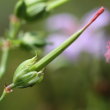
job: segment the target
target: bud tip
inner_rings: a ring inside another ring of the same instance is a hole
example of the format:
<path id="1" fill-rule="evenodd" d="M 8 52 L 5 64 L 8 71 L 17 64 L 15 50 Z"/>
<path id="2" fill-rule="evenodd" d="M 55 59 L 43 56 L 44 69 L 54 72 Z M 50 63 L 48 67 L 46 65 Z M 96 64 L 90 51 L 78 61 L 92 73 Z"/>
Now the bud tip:
<path id="1" fill-rule="evenodd" d="M 105 8 L 102 6 L 96 13 L 93 17 L 89 22 L 83 29 L 84 30 L 90 26 L 100 15 L 104 12 Z"/>

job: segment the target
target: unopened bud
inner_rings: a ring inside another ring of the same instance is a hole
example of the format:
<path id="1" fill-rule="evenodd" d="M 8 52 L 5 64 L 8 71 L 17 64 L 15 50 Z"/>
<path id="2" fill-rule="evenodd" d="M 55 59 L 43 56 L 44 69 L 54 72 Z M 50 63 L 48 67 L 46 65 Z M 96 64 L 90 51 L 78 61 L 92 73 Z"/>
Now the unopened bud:
<path id="1" fill-rule="evenodd" d="M 64 1 L 69 1 L 67 0 L 55 0 L 54 2 L 54 0 L 50 2 L 51 1 L 43 0 L 19 0 L 15 8 L 15 14 L 17 17 L 26 21 L 32 21 L 37 20 L 42 18 L 46 15 L 48 15 L 48 14 L 52 9 L 57 7 L 62 4 L 66 2 Z"/>
<path id="2" fill-rule="evenodd" d="M 16 89 L 17 88 L 24 88 L 32 86 L 38 82 L 40 82 L 43 78 L 43 71 L 42 70 L 38 72 L 37 73 L 36 69 L 32 71 L 30 69 L 37 61 L 37 56 L 36 56 L 31 59 L 29 59 L 20 64 L 16 70 L 13 78 L 13 83 Z"/>
<path id="3" fill-rule="evenodd" d="M 27 33 L 23 34 L 24 35 L 20 37 L 21 45 L 22 46 L 28 48 L 29 46 L 29 48 L 33 47 L 38 48 L 39 47 L 43 47 L 47 44 L 46 39 L 42 36 L 43 35 L 37 32 L 25 32 Z"/>

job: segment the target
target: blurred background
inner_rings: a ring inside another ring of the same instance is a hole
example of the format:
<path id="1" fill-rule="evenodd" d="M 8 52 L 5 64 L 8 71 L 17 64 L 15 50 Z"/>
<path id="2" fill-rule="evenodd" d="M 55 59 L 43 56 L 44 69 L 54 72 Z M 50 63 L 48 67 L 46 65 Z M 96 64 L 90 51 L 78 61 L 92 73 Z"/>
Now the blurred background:
<path id="1" fill-rule="evenodd" d="M 26 31 L 31 30 L 40 31 L 44 32 L 46 36 L 46 40 L 50 42 L 50 45 L 45 46 L 43 50 L 41 50 L 41 56 L 45 55 L 56 47 L 69 37 L 73 33 L 80 29 L 92 16 L 95 11 L 103 5 L 106 9 L 105 13 L 102 15 L 100 17 L 86 32 L 84 32 L 82 36 L 59 57 L 46 67 L 44 80 L 40 83 L 31 88 L 21 89 L 15 89 L 13 93 L 9 94 L 0 104 L 0 110 L 110 110 L 110 64 L 107 63 L 104 55 L 107 51 L 106 46 L 108 40 L 110 40 L 110 0 L 72 0 L 57 8 L 46 18 L 35 23 L 29 23 L 22 28 Z M 8 67 L 6 73 L 0 83 L 0 94 L 1 94 L 5 84 L 10 84 L 12 80 L 13 74 L 17 66 L 23 61 L 27 59 L 32 57 L 33 55 L 32 53 L 23 49 L 15 49 L 10 52 L 8 63 Z M 0 36 L 2 36 L 4 32 L 8 29 L 9 23 L 9 18 L 13 11 L 15 4 L 18 0 L 0 0 L 0 14 L 1 12 L 0 21 Z M 0 54 L 1 56 L 1 51 Z"/>

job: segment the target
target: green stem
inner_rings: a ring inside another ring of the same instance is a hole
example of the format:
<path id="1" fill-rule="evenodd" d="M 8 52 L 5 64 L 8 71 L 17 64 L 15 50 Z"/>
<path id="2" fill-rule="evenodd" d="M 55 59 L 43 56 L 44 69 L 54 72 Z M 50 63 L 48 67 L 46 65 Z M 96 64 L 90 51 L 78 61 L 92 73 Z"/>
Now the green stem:
<path id="1" fill-rule="evenodd" d="M 22 22 L 23 21 L 21 21 L 14 15 L 13 14 L 10 18 L 10 24 L 8 36 L 9 39 L 13 39 L 17 36 L 21 26 Z"/>
<path id="2" fill-rule="evenodd" d="M 7 63 L 9 52 L 9 48 L 7 47 L 3 49 L 2 50 L 2 54 L 0 68 L 0 80 L 4 74 L 6 70 Z"/>
<path id="3" fill-rule="evenodd" d="M 0 98 L 0 101 L 2 101 L 7 94 L 5 90 L 4 90 Z"/>
<path id="4" fill-rule="evenodd" d="M 14 16 L 12 16 L 10 22 L 10 26 L 8 36 L 7 34 L 7 39 L 14 39 L 17 35 L 21 26 L 21 24 L 19 20 Z M 6 44 L 2 44 L 5 46 L 2 48 L 2 54 L 0 68 L 0 80 L 4 74 L 6 70 L 7 62 L 9 54 L 10 46 Z M 4 42 L 9 42 L 7 41 L 6 41 Z"/>

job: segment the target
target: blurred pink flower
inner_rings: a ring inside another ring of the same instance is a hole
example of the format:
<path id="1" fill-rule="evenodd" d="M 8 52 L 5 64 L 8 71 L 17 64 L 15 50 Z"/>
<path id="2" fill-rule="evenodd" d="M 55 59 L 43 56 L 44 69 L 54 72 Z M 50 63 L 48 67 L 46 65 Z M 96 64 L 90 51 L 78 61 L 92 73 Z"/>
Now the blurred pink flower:
<path id="1" fill-rule="evenodd" d="M 108 41 L 107 45 L 106 49 L 107 47 L 107 52 L 105 54 L 106 62 L 109 63 L 110 61 L 110 41 Z"/>
<path id="2" fill-rule="evenodd" d="M 76 31 L 79 27 L 78 23 L 78 19 L 74 16 L 69 14 L 57 14 L 59 15 L 55 15 L 51 17 L 48 19 L 47 20 L 46 25 L 48 30 L 51 31 L 61 31 L 65 33 L 66 34 L 71 34 Z"/>
<path id="3" fill-rule="evenodd" d="M 103 29 L 103 28 L 109 24 L 110 24 L 110 13 L 108 11 L 104 11 L 106 12 L 102 14 L 90 27 L 66 50 L 63 55 L 67 56 L 67 58 L 73 59 L 78 57 L 79 56 L 81 52 L 87 52 L 96 56 L 102 56 L 104 53 L 104 47 L 106 43 L 105 33 Z M 52 31 L 52 34 L 50 34 L 47 40 L 54 43 L 52 44 L 54 45 L 49 45 L 46 47 L 46 51 L 47 53 L 55 48 L 59 45 L 65 40 L 72 34 L 78 30 L 82 25 L 86 24 L 91 17 L 95 11 L 96 10 L 93 10 L 85 15 L 79 23 L 78 20 L 79 22 L 78 18 L 72 15 L 68 14 L 61 14 L 55 15 L 49 18 L 46 23 L 46 28 L 50 31 Z M 56 33 L 57 31 L 57 35 Z"/>

